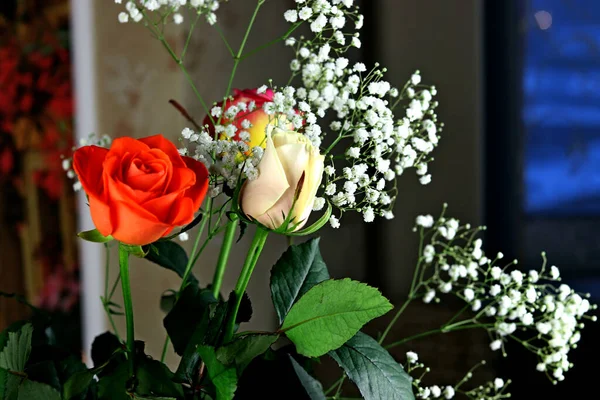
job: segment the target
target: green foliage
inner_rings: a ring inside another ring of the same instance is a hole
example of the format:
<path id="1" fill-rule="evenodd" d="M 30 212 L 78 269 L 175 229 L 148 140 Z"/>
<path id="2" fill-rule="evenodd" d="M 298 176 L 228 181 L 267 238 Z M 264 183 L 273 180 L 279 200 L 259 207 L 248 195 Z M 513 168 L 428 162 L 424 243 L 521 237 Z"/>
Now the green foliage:
<path id="1" fill-rule="evenodd" d="M 61 400 L 61 396 L 60 393 L 50 386 L 45 384 L 36 382 L 29 380 L 24 380 L 19 387 L 18 392 L 18 400 Z"/>
<path id="2" fill-rule="evenodd" d="M 183 391 L 181 386 L 173 382 L 174 374 L 169 370 L 167 366 L 160 362 L 145 356 L 138 360 L 137 380 L 138 380 L 135 393 L 144 396 L 158 396 L 170 398 L 175 398 L 179 399 L 183 397 Z"/>
<path id="3" fill-rule="evenodd" d="M 216 350 L 216 358 L 222 363 L 226 365 L 235 365 L 240 374 L 254 358 L 259 356 L 267 351 L 274 342 L 279 338 L 279 334 L 249 334 L 237 338 L 232 342 Z"/>
<path id="4" fill-rule="evenodd" d="M 294 303 L 310 289 L 315 285 L 330 278 L 325 264 L 319 250 L 319 238 L 315 238 L 299 245 L 292 245 L 284 252 L 271 271 L 271 294 L 274 305 L 281 324 Z"/>
<path id="5" fill-rule="evenodd" d="M 237 383 L 237 376 L 235 366 L 227 366 L 221 363 L 217 358 L 214 347 L 208 346 L 198 346 L 197 351 L 205 364 L 211 381 L 215 388 L 216 396 L 216 400 L 232 400 L 236 391 Z"/>
<path id="6" fill-rule="evenodd" d="M 159 241 L 150 245 L 147 251 L 146 259 L 162 267 L 175 272 L 179 277 L 183 278 L 188 261 L 188 257 L 184 249 L 178 244 L 172 241 Z M 198 281 L 191 273 L 186 281 L 189 283 L 196 286 L 198 285 Z"/>
<path id="7" fill-rule="evenodd" d="M 289 358 L 293 368 L 297 375 L 310 400 L 325 400 L 326 398 L 321 383 L 311 376 L 294 358 L 290 356 Z"/>
<path id="8" fill-rule="evenodd" d="M 207 311 L 203 315 L 200 323 L 196 326 L 186 347 L 177 370 L 175 376 L 178 381 L 194 384 L 198 376 L 200 364 L 200 356 L 197 350 L 197 346 L 202 345 L 216 346 L 220 344 L 223 332 L 225 320 L 227 313 L 227 304 L 223 302 L 216 304 L 210 304 Z"/>
<path id="9" fill-rule="evenodd" d="M 18 391 L 18 387 L 22 379 L 21 377 L 17 376 L 3 368 L 0 368 L 0 399 L 5 400 L 13 400 L 17 399 Z"/>
<path id="10" fill-rule="evenodd" d="M 339 349 L 330 352 L 329 355 L 343 368 L 350 379 L 356 383 L 365 400 L 377 400 L 381 399 L 392 400 L 414 400 L 410 375 L 405 372 L 401 365 L 394 360 L 389 353 L 372 338 L 364 333 L 359 332 Z"/>
<path id="11" fill-rule="evenodd" d="M 113 237 L 109 235 L 110 236 L 104 236 L 96 229 L 80 232 L 77 236 L 84 240 L 97 243 L 105 243 L 113 240 Z"/>
<path id="12" fill-rule="evenodd" d="M 163 323 L 172 342 L 175 350 L 177 354 L 182 355 L 191 339 L 197 326 L 209 308 L 209 305 L 217 302 L 210 290 L 206 289 L 201 289 L 194 285 L 187 285 L 181 294 L 179 299 L 164 319 Z"/>
<path id="13" fill-rule="evenodd" d="M 132 255 L 140 258 L 144 258 L 147 254 L 149 252 L 142 247 L 143 246 L 135 245 L 130 245 L 122 243 L 119 243 L 120 248 L 124 249 L 126 252 Z"/>
<path id="14" fill-rule="evenodd" d="M 348 279 L 325 281 L 313 287 L 293 306 L 285 319 L 281 329 L 296 346 L 298 352 L 308 357 L 318 357 L 340 347 L 360 330 L 362 326 L 371 320 L 385 314 L 393 308 L 387 299 L 376 289 L 362 283 Z"/>
<path id="15" fill-rule="evenodd" d="M 63 396 L 65 400 L 69 400 L 77 397 L 86 392 L 92 381 L 95 374 L 95 370 L 89 370 L 85 369 L 87 370 L 77 372 L 68 379 L 63 387 Z"/>
<path id="16" fill-rule="evenodd" d="M 9 371 L 23 372 L 31 350 L 31 343 L 33 331 L 33 326 L 30 324 L 25 324 L 16 332 L 8 332 L 8 339 L 4 348 L 0 354 L 0 368 L 3 368 Z"/>

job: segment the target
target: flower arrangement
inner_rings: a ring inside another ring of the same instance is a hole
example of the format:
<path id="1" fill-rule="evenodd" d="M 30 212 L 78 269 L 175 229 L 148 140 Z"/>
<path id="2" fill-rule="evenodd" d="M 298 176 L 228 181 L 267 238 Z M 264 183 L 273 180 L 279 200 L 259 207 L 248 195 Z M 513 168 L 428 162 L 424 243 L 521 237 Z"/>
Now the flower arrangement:
<path id="1" fill-rule="evenodd" d="M 345 213 L 358 212 L 367 224 L 378 217 L 392 219 L 399 175 L 413 167 L 424 186 L 432 179 L 426 170 L 442 127 L 436 117 L 435 87 L 423 85 L 418 71 L 398 90 L 383 79 L 385 68 L 351 64 L 343 55 L 353 47 L 359 47 L 363 18 L 352 0 L 299 0 L 284 15 L 291 28 L 277 40 L 250 51 L 245 46 L 253 24 L 266 0 L 259 0 L 239 48 L 234 50 L 216 27 L 235 63 L 223 98 L 211 104 L 204 100 L 186 71 L 184 62 L 189 37 L 181 54 L 176 54 L 162 33 L 166 22 L 182 23 L 187 14 L 193 19 L 192 28 L 201 20 L 216 25 L 219 0 L 142 0 L 125 2 L 119 22 L 143 24 L 159 40 L 185 74 L 207 116 L 200 125 L 180 105 L 175 104 L 191 124 L 182 130 L 179 148 L 159 134 L 139 139 L 120 137 L 109 143 L 85 145 L 74 152 L 72 167 L 78 179 L 74 187 L 84 189 L 96 229 L 79 234 L 82 239 L 119 247 L 120 276 L 110 292 L 108 280 L 102 300 L 114 330 L 97 337 L 92 348 L 93 368 L 89 370 L 66 355 L 43 358 L 35 347 L 50 344 L 34 323 L 18 323 L 0 336 L 0 381 L 4 398 L 33 394 L 48 399 L 203 399 L 264 398 L 343 399 L 346 378 L 353 382 L 364 399 L 454 398 L 497 399 L 508 397 L 508 381 L 498 378 L 482 386 L 468 387 L 471 371 L 459 383 L 428 386 L 421 379 L 428 370 L 413 351 L 396 361 L 387 350 L 417 337 L 466 329 L 484 329 L 490 334 L 490 349 L 504 353 L 507 341 L 517 341 L 538 356 L 537 369 L 558 382 L 571 367 L 567 353 L 577 345 L 584 322 L 594 305 L 560 281 L 560 272 L 543 258 L 543 268 L 525 273 L 516 268 L 516 261 L 504 263 L 502 253 L 490 258 L 484 253 L 479 229 L 446 216 L 446 205 L 440 217 L 417 216 L 415 230 L 420 236 L 419 257 L 406 301 L 395 312 L 389 325 L 376 339 L 360 331 L 366 323 L 391 311 L 394 307 L 377 289 L 350 279 L 332 279 L 319 250 L 318 237 L 290 245 L 271 270 L 270 290 L 280 326 L 274 331 L 244 331 L 243 326 L 253 313 L 246 289 L 270 235 L 299 238 L 316 233 L 327 224 L 340 229 Z M 143 343 L 135 340 L 128 258 L 140 257 L 180 275 L 181 287 L 162 298 L 167 338 L 163 355 L 146 355 Z M 253 89 L 231 91 L 235 73 L 242 61 L 268 45 L 282 41 L 292 50 L 291 77 L 285 87 L 268 83 Z M 438 329 L 389 342 L 389 332 L 413 301 L 432 303 L 452 294 L 465 304 L 461 311 Z M 223 293 L 222 284 L 233 242 L 252 225 L 255 234 L 232 293 Z M 209 286 L 201 286 L 191 271 L 209 242 L 222 234 L 223 238 L 213 280 Z M 340 379 L 327 389 L 313 374 L 313 365 L 322 357 L 331 357 L 341 368 Z M 174 373 L 162 362 L 170 345 L 181 358 Z M 50 361 L 59 374 L 52 382 L 39 373 L 41 361 Z M 119 313 L 126 318 L 127 334 L 122 339 L 112 319 Z M 111 300 L 120 280 L 124 300 L 122 307 Z M 175 241 L 188 239 L 195 234 L 190 255 Z"/>

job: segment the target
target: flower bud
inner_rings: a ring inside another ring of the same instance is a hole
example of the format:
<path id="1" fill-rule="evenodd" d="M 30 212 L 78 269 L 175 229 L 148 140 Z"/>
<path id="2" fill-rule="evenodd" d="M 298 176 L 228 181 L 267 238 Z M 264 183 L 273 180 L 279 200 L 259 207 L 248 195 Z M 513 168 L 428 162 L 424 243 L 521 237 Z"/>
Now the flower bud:
<path id="1" fill-rule="evenodd" d="M 244 213 L 250 218 L 271 229 L 279 229 L 288 219 L 289 225 L 285 228 L 295 232 L 304 226 L 312 210 L 316 194 L 321 182 L 324 169 L 324 158 L 306 137 L 298 132 L 290 131 L 284 131 L 278 128 L 274 128 L 271 134 L 267 135 L 265 152 L 258 166 L 259 175 L 257 179 L 246 182 L 240 195 L 241 206 Z"/>

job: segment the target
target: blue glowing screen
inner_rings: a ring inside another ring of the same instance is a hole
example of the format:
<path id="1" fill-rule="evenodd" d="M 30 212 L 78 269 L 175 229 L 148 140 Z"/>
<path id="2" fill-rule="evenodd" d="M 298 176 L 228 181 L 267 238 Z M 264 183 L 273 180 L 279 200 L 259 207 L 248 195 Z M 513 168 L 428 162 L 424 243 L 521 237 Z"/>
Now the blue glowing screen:
<path id="1" fill-rule="evenodd" d="M 600 214 L 600 0 L 531 0 L 525 15 L 526 39 L 523 78 L 523 119 L 526 131 L 524 163 L 525 197 L 525 212 L 529 214 L 572 215 L 591 215 Z"/>

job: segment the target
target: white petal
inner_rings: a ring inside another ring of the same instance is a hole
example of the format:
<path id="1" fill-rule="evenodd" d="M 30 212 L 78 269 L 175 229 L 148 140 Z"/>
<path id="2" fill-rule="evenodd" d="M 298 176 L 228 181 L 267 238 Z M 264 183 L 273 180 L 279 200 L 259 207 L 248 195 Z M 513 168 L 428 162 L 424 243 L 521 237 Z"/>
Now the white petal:
<path id="1" fill-rule="evenodd" d="M 246 182 L 241 195 L 241 203 L 244 213 L 249 216 L 256 219 L 273 207 L 290 186 L 286 177 L 285 171 L 279 159 L 271 137 L 267 137 L 266 149 L 258 166 L 259 176 L 256 180 Z"/>

